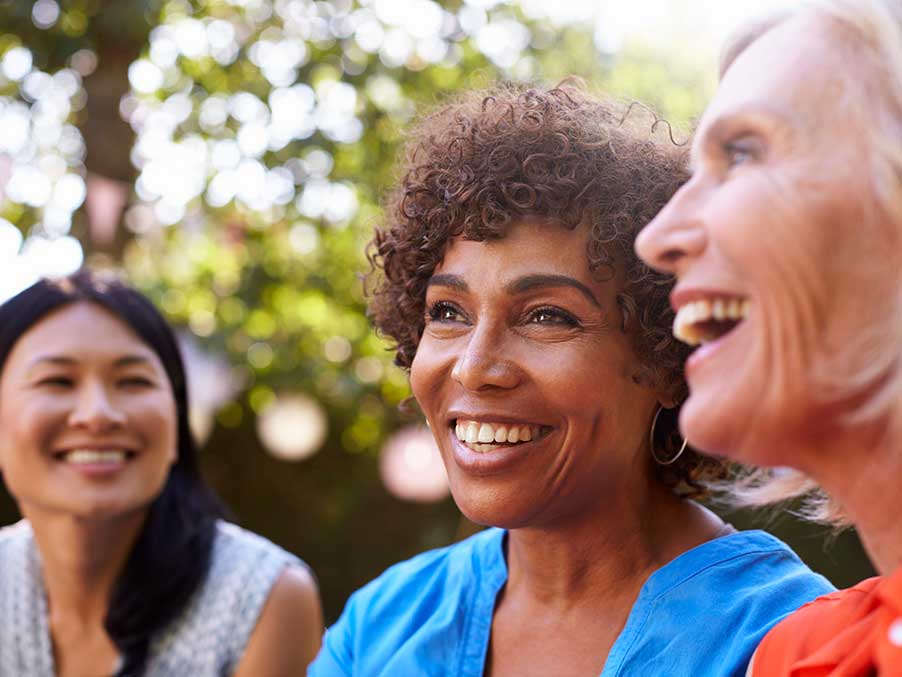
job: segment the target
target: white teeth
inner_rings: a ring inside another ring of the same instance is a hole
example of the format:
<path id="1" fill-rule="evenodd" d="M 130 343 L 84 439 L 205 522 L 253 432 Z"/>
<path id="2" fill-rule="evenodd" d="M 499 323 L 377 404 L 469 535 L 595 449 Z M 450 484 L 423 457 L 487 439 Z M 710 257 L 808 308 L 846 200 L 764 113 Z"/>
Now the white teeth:
<path id="1" fill-rule="evenodd" d="M 474 450 L 482 452 L 496 448 L 500 444 L 513 444 L 530 441 L 537 437 L 541 430 L 541 426 L 500 424 L 482 423 L 471 421 L 457 421 L 454 428 L 455 436 L 461 441 Z"/>
<path id="2" fill-rule="evenodd" d="M 713 302 L 713 315 L 716 320 L 725 320 L 725 309 L 723 300 L 718 299 Z"/>
<path id="3" fill-rule="evenodd" d="M 121 463 L 126 460 L 127 454 L 125 451 L 104 451 L 84 449 L 79 449 L 68 452 L 64 455 L 65 462 L 75 464 L 86 464 Z"/>
<path id="4" fill-rule="evenodd" d="M 495 432 L 492 426 L 486 423 L 482 423 L 480 427 L 477 441 L 480 443 L 489 443 L 494 442 Z"/>
<path id="5" fill-rule="evenodd" d="M 691 302 L 684 305 L 677 311 L 673 324 L 673 335 L 679 340 L 690 345 L 696 345 L 705 342 L 706 338 L 703 333 L 696 325 L 711 320 L 743 320 L 748 316 L 750 304 L 748 300 L 733 298 L 731 299 L 717 299 L 713 301 L 706 299 Z"/>

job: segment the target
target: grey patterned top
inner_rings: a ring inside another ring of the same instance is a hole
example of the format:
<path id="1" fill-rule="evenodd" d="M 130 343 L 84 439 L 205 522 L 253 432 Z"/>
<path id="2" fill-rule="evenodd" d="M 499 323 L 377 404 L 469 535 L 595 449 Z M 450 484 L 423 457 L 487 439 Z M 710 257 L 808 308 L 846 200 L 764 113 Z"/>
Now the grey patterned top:
<path id="1" fill-rule="evenodd" d="M 232 524 L 220 521 L 217 525 L 209 573 L 181 614 L 152 640 L 145 675 L 149 677 L 214 677 L 230 675 L 235 669 L 270 591 L 277 578 L 288 564 L 302 564 L 297 558 L 263 538 Z M 29 522 L 23 521 L 0 530 L 0 677 L 55 677 L 53 655 L 47 620 L 47 603 L 41 571 L 40 558 Z"/>

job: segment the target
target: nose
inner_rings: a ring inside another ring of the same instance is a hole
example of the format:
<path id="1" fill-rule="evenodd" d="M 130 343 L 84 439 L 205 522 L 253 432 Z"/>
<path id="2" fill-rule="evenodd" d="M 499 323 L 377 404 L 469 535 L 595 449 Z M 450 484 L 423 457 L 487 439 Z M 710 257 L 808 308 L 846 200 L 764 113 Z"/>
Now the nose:
<path id="1" fill-rule="evenodd" d="M 681 188 L 650 223 L 639 233 L 634 246 L 637 255 L 650 266 L 659 270 L 679 276 L 685 267 L 703 252 L 707 244 L 707 233 L 697 215 L 697 196 L 691 181 Z"/>
<path id="2" fill-rule="evenodd" d="M 503 329 L 498 329 L 485 325 L 478 325 L 471 333 L 461 353 L 457 355 L 452 370 L 452 378 L 466 389 L 473 392 L 494 389 L 508 390 L 517 386 L 521 380 L 522 372 L 513 359 L 509 351 L 505 346 L 505 338 Z"/>
<path id="3" fill-rule="evenodd" d="M 103 383 L 95 382 L 86 382 L 80 387 L 74 407 L 69 416 L 69 424 L 75 427 L 85 428 L 91 432 L 102 432 L 119 427 L 124 423 L 125 417 L 123 413 L 110 398 Z"/>

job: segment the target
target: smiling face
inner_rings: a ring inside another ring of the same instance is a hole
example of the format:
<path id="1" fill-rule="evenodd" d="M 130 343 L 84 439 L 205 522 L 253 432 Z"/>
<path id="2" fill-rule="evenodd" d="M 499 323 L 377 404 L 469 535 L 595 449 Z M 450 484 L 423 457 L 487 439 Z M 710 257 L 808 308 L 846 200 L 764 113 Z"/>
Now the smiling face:
<path id="1" fill-rule="evenodd" d="M 426 297 L 426 326 L 410 371 L 413 391 L 432 428 L 448 471 L 452 494 L 463 513 L 478 523 L 514 528 L 543 525 L 578 514 L 635 488 L 649 473 L 647 434 L 657 401 L 654 391 L 635 382 L 641 366 L 622 327 L 616 300 L 619 281 L 599 282 L 593 279 L 586 259 L 587 231 L 532 221 L 511 225 L 502 239 L 482 242 L 455 239 L 431 278 Z"/>
<path id="2" fill-rule="evenodd" d="M 886 261 L 896 256 L 880 233 L 892 230 L 868 227 L 880 218 L 867 174 L 868 148 L 861 120 L 850 114 L 843 101 L 860 94 L 837 28 L 823 19 L 804 13 L 777 26 L 752 43 L 731 65 L 700 124 L 693 150 L 694 175 L 637 239 L 637 253 L 652 266 L 676 274 L 679 280 L 671 299 L 678 312 L 674 332 L 689 343 L 703 343 L 688 360 L 686 373 L 692 394 L 681 411 L 681 429 L 697 448 L 760 465 L 791 465 L 805 470 L 816 458 L 800 451 L 817 449 L 841 406 L 830 380 L 862 360 L 861 351 L 852 350 L 867 324 L 886 322 L 881 291 L 892 276 Z"/>
<path id="3" fill-rule="evenodd" d="M 177 452 L 176 408 L 172 389 L 159 358 L 125 323 L 95 303 L 77 302 L 53 311 L 25 332 L 14 345 L 0 374 L 0 470 L 7 486 L 26 516 L 39 512 L 91 517 L 113 517 L 146 508 L 161 491 Z"/>

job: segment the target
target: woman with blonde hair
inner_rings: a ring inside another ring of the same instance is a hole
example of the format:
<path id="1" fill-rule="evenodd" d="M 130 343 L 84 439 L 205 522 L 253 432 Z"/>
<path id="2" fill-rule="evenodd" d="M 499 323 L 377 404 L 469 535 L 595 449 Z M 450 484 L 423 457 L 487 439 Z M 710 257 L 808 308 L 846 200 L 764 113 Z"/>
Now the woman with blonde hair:
<path id="1" fill-rule="evenodd" d="M 695 447 L 754 466 L 793 469 L 752 472 L 737 487 L 745 501 L 756 505 L 807 495 L 807 514 L 818 519 L 855 525 L 881 576 L 808 604 L 772 630 L 757 650 L 751 675 L 902 675 L 902 209 L 902 4 L 897 0 L 823 0 L 753 23 L 740 30 L 724 51 L 720 87 L 700 122 L 692 153 L 693 175 L 637 239 L 637 251 L 647 263 L 679 278 L 670 300 L 675 312 L 674 335 L 697 348 L 685 363 L 691 393 L 681 412 L 681 429 Z"/>

